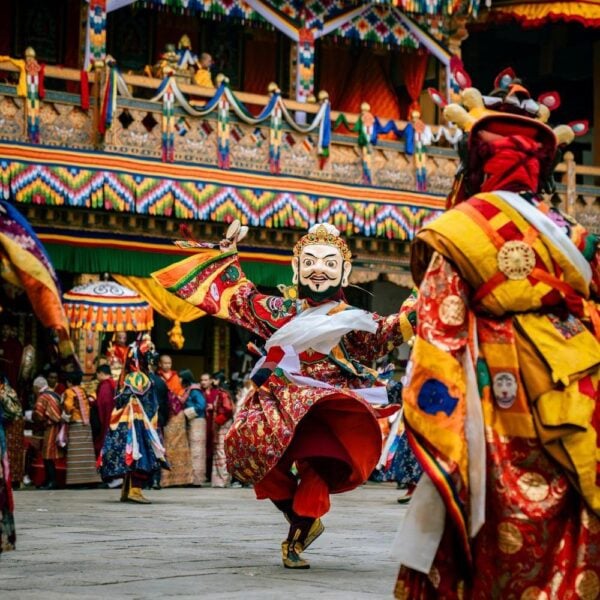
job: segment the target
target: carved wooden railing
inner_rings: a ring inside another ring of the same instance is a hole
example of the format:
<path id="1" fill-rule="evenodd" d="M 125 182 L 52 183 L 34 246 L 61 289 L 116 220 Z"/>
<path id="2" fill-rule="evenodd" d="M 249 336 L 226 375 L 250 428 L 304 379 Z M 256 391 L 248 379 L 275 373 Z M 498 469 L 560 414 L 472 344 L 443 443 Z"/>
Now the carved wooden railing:
<path id="1" fill-rule="evenodd" d="M 560 207 L 566 212 L 571 215 L 585 227 L 600 236 L 600 167 L 581 165 L 576 164 L 572 152 L 565 152 L 564 161 L 557 166 L 555 173 L 562 176 L 561 183 L 557 185 L 557 198 L 560 202 Z"/>

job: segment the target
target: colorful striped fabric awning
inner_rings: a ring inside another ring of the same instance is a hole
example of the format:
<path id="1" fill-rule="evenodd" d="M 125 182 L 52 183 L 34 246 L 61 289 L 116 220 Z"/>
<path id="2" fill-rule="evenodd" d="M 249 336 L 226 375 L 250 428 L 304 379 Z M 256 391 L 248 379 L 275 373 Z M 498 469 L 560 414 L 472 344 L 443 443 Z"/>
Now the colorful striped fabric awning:
<path id="1" fill-rule="evenodd" d="M 112 281 L 97 281 L 77 286 L 63 295 L 63 303 L 71 328 L 105 332 L 124 331 L 149 331 L 153 326 L 153 311 L 150 305 L 138 294 L 132 290 Z"/>

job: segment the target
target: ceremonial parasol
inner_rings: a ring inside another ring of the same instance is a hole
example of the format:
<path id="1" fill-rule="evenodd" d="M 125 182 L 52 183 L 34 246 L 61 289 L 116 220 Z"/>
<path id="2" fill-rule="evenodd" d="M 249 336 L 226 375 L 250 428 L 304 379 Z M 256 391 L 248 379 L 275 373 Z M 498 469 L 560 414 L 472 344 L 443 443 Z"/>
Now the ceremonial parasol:
<path id="1" fill-rule="evenodd" d="M 134 331 L 149 331 L 153 326 L 153 309 L 141 296 L 134 291 L 113 281 L 96 281 L 77 286 L 63 295 L 63 303 L 71 328 L 99 332 Z"/>

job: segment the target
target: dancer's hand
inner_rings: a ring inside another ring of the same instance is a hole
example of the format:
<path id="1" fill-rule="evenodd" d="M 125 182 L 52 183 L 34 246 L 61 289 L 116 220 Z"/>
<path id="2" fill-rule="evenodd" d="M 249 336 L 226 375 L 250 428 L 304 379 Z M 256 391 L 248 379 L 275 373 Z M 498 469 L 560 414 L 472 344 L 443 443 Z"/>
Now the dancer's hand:
<path id="1" fill-rule="evenodd" d="M 240 221 L 236 219 L 231 223 L 226 232 L 225 238 L 219 242 L 219 248 L 223 252 L 237 251 L 237 243 L 243 239 L 248 234 L 248 227 L 241 225 Z"/>

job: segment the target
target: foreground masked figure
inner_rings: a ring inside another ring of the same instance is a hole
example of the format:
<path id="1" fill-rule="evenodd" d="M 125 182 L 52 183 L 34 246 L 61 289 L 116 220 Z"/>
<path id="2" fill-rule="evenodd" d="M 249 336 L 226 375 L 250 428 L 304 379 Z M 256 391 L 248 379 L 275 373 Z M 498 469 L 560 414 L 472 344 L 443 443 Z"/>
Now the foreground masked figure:
<path id="1" fill-rule="evenodd" d="M 600 437 L 600 405 L 598 397 L 600 366 L 599 321 L 595 304 L 600 276 L 597 240 L 576 223 L 540 201 L 539 193 L 552 171 L 558 144 L 569 142 L 574 133 L 564 125 L 552 131 L 544 122 L 550 112 L 534 100 L 507 72 L 498 80 L 495 96 L 484 98 L 474 87 L 462 91 L 462 106 L 449 104 L 444 114 L 470 133 L 464 167 L 450 201 L 456 205 L 419 232 L 412 256 L 413 277 L 420 285 L 417 313 L 417 332 L 404 399 L 405 416 L 415 452 L 426 472 L 417 488 L 403 526 L 401 564 L 395 595 L 402 599 L 507 598 L 598 598 L 600 591 Z"/>
<path id="2" fill-rule="evenodd" d="M 170 291 L 207 312 L 247 328 L 265 340 L 265 356 L 260 360 L 251 376 L 256 390 L 249 394 L 226 438 L 226 449 L 229 471 L 242 482 L 253 483 L 257 497 L 271 499 L 290 523 L 289 535 L 282 545 L 283 563 L 286 568 L 308 568 L 309 564 L 299 555 L 324 531 L 320 518 L 330 509 L 330 494 L 354 489 L 365 481 L 377 463 L 381 450 L 381 434 L 372 404 L 387 404 L 386 386 L 377 379 L 377 373 L 364 365 L 390 351 L 403 341 L 400 324 L 407 318 L 398 314 L 385 318 L 348 306 L 343 299 L 342 288 L 348 285 L 351 253 L 334 226 L 321 224 L 313 227 L 295 246 L 293 259 L 294 281 L 298 286 L 298 301 L 260 294 L 241 270 L 234 241 L 221 242 L 223 253 L 208 261 L 200 256 L 187 259 L 153 276 Z M 411 331 L 407 322 L 403 330 Z M 298 475 L 291 472 L 294 464 Z"/>

